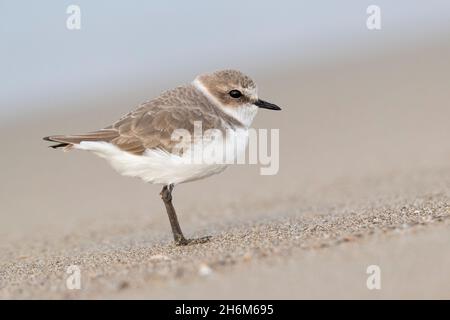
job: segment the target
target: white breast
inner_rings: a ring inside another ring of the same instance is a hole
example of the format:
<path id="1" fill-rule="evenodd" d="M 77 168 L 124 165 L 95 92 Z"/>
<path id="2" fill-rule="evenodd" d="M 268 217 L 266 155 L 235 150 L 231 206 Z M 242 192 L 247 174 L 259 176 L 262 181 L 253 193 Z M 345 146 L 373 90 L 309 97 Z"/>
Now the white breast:
<path id="1" fill-rule="evenodd" d="M 230 163 L 245 152 L 248 139 L 248 131 L 243 129 L 234 131 L 229 130 L 226 139 L 222 142 L 206 140 L 202 142 L 202 148 L 197 145 L 193 145 L 181 156 L 169 153 L 159 149 L 149 149 L 142 155 L 136 155 L 122 150 L 110 143 L 106 142 L 101 142 L 83 141 L 79 144 L 74 146 L 77 149 L 92 151 L 99 156 L 106 159 L 116 171 L 125 176 L 138 177 L 147 182 L 158 184 L 175 184 L 202 179 L 221 172 L 225 170 Z M 212 150 L 219 150 L 223 148 L 226 162 L 217 163 L 217 154 Z"/>

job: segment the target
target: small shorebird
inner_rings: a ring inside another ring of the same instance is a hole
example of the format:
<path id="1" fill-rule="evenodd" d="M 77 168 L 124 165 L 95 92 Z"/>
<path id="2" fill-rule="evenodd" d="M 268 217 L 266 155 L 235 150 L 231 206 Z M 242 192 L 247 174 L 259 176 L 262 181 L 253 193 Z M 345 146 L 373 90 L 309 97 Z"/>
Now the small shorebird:
<path id="1" fill-rule="evenodd" d="M 200 75 L 190 84 L 184 85 L 165 92 L 155 99 L 145 102 L 113 124 L 103 129 L 84 134 L 68 135 L 57 135 L 45 137 L 44 140 L 58 143 L 50 147 L 66 150 L 75 149 L 88 150 L 107 160 L 121 175 L 138 177 L 147 182 L 164 185 L 160 195 L 165 205 L 176 245 L 183 245 L 208 241 L 209 237 L 191 240 L 185 238 L 180 227 L 172 201 L 172 191 L 175 185 L 204 178 L 221 172 L 227 167 L 227 163 L 211 162 L 191 163 L 192 151 L 199 142 L 198 138 L 183 142 L 183 152 L 176 151 L 181 143 L 179 139 L 174 139 L 173 133 L 180 129 L 190 134 L 194 134 L 196 122 L 200 122 L 204 130 L 215 130 L 232 132 L 238 153 L 246 151 L 248 130 L 259 108 L 274 110 L 282 110 L 277 106 L 258 98 L 256 85 L 251 78 L 238 71 L 232 70 L 225 70 Z M 211 138 L 201 137 L 201 143 L 206 145 L 218 142 Z M 220 141 L 226 149 L 230 139 Z"/>

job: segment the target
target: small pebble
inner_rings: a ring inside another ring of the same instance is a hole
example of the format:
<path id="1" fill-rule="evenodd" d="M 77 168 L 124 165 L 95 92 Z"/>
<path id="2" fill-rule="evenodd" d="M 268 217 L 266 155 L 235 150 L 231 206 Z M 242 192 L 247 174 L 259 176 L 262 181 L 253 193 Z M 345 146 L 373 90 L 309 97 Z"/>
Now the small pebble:
<path id="1" fill-rule="evenodd" d="M 167 256 L 158 254 L 157 255 L 153 255 L 148 258 L 151 260 L 161 260 L 166 261 L 171 259 Z"/>
<path id="2" fill-rule="evenodd" d="M 213 271 L 207 264 L 203 263 L 202 263 L 199 268 L 198 272 L 200 276 L 207 276 L 211 275 Z"/>
<path id="3" fill-rule="evenodd" d="M 121 281 L 118 286 L 119 291 L 120 290 L 123 290 L 129 287 L 130 286 L 129 282 L 125 281 Z"/>
<path id="4" fill-rule="evenodd" d="M 243 260 L 246 262 L 248 262 L 252 260 L 252 254 L 248 252 L 249 253 L 244 254 L 243 256 Z"/>

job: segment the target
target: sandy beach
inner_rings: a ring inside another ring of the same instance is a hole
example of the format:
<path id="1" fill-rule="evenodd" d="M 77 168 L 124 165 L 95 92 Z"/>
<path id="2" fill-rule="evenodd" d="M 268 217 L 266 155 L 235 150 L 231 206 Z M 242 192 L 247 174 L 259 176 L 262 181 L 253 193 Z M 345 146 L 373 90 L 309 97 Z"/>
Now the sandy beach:
<path id="1" fill-rule="evenodd" d="M 159 196 L 160 186 L 147 185 L 136 179 L 121 177 L 102 160 L 89 153 L 77 151 L 65 153 L 49 149 L 41 137 L 51 134 L 85 132 L 105 126 L 139 103 L 138 97 L 157 95 L 159 87 L 126 95 L 121 93 L 73 99 L 60 106 L 49 100 L 51 111 L 19 117 L 1 125 L 2 143 L 0 198 L 0 299 L 32 298 L 68 299 L 89 298 L 185 299 L 198 298 L 253 299 L 346 298 L 450 298 L 450 90 L 450 46 L 431 41 L 427 44 L 356 58 L 349 57 L 306 67 L 292 63 L 279 71 L 261 69 L 260 73 L 252 75 L 258 80 L 260 94 L 283 107 L 280 113 L 259 112 L 255 124 L 257 128 L 280 128 L 280 172 L 274 176 L 260 176 L 258 165 L 229 167 L 223 174 L 204 180 L 178 186 L 173 194 L 182 229 L 188 237 L 213 236 L 209 243 L 184 247 L 174 247 L 167 217 Z M 375 264 L 381 269 L 381 290 L 368 290 L 366 268 Z M 81 290 L 70 290 L 66 288 L 67 267 L 77 265 L 81 272 Z"/>

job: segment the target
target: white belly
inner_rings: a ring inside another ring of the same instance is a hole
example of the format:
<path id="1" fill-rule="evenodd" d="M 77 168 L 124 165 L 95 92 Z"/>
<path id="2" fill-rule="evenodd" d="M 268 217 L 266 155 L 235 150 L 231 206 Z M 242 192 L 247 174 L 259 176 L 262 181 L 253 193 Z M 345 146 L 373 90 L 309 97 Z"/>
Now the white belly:
<path id="1" fill-rule="evenodd" d="M 186 152 L 182 156 L 171 154 L 165 151 L 157 149 L 149 149 L 142 155 L 136 155 L 122 150 L 110 143 L 106 142 L 101 142 L 83 141 L 79 144 L 74 146 L 77 149 L 92 151 L 99 156 L 106 159 L 116 171 L 125 176 L 138 177 L 147 182 L 158 184 L 177 184 L 202 179 L 220 173 L 226 169 L 231 158 L 236 158 L 245 152 L 248 136 L 248 132 L 243 130 L 239 133 L 233 132 L 232 139 L 227 138 L 225 143 L 220 145 L 213 143 L 204 143 L 203 149 L 193 146 Z M 219 148 L 224 147 L 224 155 L 230 155 L 231 149 L 236 150 L 231 157 L 227 156 L 228 162 L 223 162 L 210 158 L 211 152 L 211 148 Z M 198 152 L 201 152 L 200 161 Z"/>

